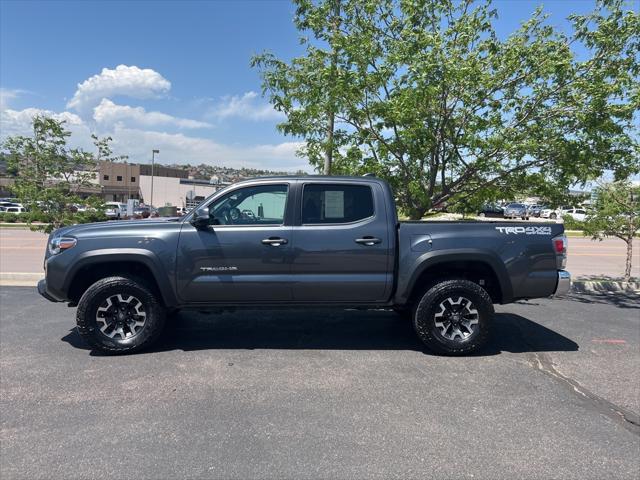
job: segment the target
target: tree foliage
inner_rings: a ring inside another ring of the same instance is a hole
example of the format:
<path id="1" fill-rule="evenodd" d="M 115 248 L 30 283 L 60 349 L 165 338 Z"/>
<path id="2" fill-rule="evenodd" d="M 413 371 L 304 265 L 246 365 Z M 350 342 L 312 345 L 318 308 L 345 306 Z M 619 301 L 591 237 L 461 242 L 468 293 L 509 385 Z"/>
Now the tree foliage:
<path id="1" fill-rule="evenodd" d="M 627 255 L 624 279 L 628 282 L 631 276 L 633 244 L 633 238 L 640 230 L 640 186 L 633 186 L 629 181 L 620 181 L 603 185 L 596 190 L 597 194 L 593 209 L 589 211 L 583 226 L 584 233 L 602 241 L 603 237 L 615 237 L 627 242 Z"/>
<path id="2" fill-rule="evenodd" d="M 489 0 L 296 0 L 295 24 L 303 35 L 304 55 L 285 61 L 268 52 L 255 56 L 251 63 L 261 71 L 264 91 L 276 109 L 287 115 L 279 130 L 306 140 L 300 153 L 320 170 L 327 150 L 332 149 L 333 173 L 360 174 L 369 171 L 392 182 L 402 208 L 413 218 L 419 218 L 433 205 L 473 197 L 505 197 L 525 189 L 544 195 L 600 176 L 606 170 L 612 170 L 619 179 L 639 171 L 638 114 L 640 103 L 640 15 L 626 8 L 622 0 L 601 0 L 592 14 L 570 16 L 573 32 L 571 37 L 553 28 L 540 8 L 505 39 L 500 37 L 493 26 L 498 14 Z M 328 138 L 327 126 L 335 114 L 335 130 Z M 583 45 L 586 54 L 577 57 L 574 46 Z"/>
<path id="3" fill-rule="evenodd" d="M 101 138 L 94 134 L 91 135 L 93 143 L 96 148 L 95 161 L 98 162 L 108 161 L 109 162 L 124 162 L 130 158 L 126 155 L 121 155 L 115 156 L 111 148 L 110 144 L 113 140 L 112 136 L 107 136 Z"/>
<path id="4" fill-rule="evenodd" d="M 14 175 L 14 183 L 10 189 L 30 212 L 29 221 L 35 219 L 42 223 L 32 225 L 33 229 L 49 232 L 64 225 L 94 221 L 105 217 L 101 210 L 102 201 L 96 198 L 81 200 L 78 194 L 80 190 L 92 186 L 91 180 L 95 177 L 95 159 L 93 155 L 80 149 L 67 147 L 67 139 L 71 133 L 64 128 L 64 122 L 42 116 L 35 116 L 32 125 L 33 132 L 31 136 L 15 136 L 7 138 L 1 147 L 8 152 L 7 161 L 8 171 Z M 90 206 L 85 212 L 76 212 L 73 205 L 81 202 Z"/>

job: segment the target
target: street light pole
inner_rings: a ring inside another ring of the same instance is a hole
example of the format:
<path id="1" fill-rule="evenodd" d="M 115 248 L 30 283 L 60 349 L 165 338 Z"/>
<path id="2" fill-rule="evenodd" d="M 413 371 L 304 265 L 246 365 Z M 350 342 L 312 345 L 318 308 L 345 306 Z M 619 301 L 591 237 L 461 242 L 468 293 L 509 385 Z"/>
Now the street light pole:
<path id="1" fill-rule="evenodd" d="M 154 166 L 155 154 L 160 152 L 158 151 L 160 150 L 154 149 L 152 151 L 151 180 L 151 184 L 150 205 L 153 205 L 153 200 L 154 180 Z"/>

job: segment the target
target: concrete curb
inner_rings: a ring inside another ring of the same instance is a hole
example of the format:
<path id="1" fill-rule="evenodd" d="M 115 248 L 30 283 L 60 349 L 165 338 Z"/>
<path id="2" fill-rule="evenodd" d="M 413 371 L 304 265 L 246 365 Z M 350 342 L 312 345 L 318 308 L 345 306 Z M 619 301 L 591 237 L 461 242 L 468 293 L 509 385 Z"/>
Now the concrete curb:
<path id="1" fill-rule="evenodd" d="M 35 272 L 31 273 L 17 272 L 0 272 L 0 286 L 36 286 L 38 281 L 44 278 L 45 275 L 44 272 L 39 273 Z"/>

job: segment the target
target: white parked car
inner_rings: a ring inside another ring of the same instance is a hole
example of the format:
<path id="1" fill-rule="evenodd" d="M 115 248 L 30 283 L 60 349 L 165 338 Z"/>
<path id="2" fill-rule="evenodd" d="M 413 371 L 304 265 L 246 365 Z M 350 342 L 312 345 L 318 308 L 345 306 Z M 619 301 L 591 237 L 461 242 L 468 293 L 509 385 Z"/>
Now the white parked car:
<path id="1" fill-rule="evenodd" d="M 118 202 L 106 202 L 105 205 L 106 207 L 105 211 L 105 215 L 110 219 L 120 219 L 121 217 L 121 204 Z"/>
<path id="2" fill-rule="evenodd" d="M 580 222 L 584 222 L 586 218 L 586 214 L 587 214 L 586 210 L 579 208 L 569 208 L 571 209 L 562 210 L 562 216 L 569 215 L 575 220 Z"/>
<path id="3" fill-rule="evenodd" d="M 561 216 L 561 212 L 559 209 L 547 208 L 546 208 L 541 210 L 540 215 L 541 218 L 554 219 L 556 219 Z"/>
<path id="4" fill-rule="evenodd" d="M 562 217 L 564 211 L 572 209 L 572 206 L 562 206 L 557 208 L 545 208 L 541 210 L 540 214 L 540 218 L 545 218 L 549 219 L 554 220 L 558 219 Z"/>
<path id="5" fill-rule="evenodd" d="M 27 211 L 23 206 L 6 206 L 8 207 L 3 207 L 5 212 L 7 213 L 11 213 L 18 214 L 23 213 Z"/>

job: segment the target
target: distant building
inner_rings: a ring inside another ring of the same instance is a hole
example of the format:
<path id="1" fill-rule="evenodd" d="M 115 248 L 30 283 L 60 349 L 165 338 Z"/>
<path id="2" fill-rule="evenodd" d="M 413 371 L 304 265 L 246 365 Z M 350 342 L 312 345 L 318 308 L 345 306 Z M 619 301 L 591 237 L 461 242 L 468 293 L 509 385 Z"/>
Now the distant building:
<path id="1" fill-rule="evenodd" d="M 197 180 L 188 178 L 189 174 L 185 169 L 163 166 L 163 165 L 137 164 L 106 162 L 101 162 L 99 169 L 98 181 L 102 189 L 102 196 L 105 201 L 116 201 L 123 202 L 129 199 L 138 199 L 146 203 L 159 207 L 164 206 L 189 207 L 205 198 L 222 186 L 221 184 L 212 185 L 209 180 Z M 153 177 L 153 196 L 151 191 L 152 179 Z"/>
<path id="2" fill-rule="evenodd" d="M 129 199 L 140 199 L 139 189 L 141 170 L 140 165 L 127 163 L 104 162 L 100 162 L 98 169 L 98 182 L 102 189 L 101 193 L 104 200 L 109 201 L 124 202 Z"/>
<path id="3" fill-rule="evenodd" d="M 227 185 L 221 183 L 211 184 L 210 181 L 184 178 L 168 177 L 159 177 L 154 174 L 153 181 L 153 199 L 151 196 L 151 176 L 142 175 L 140 181 L 140 187 L 141 197 L 145 203 L 152 203 L 155 207 L 172 206 L 187 208 L 191 208 L 196 205 L 209 196 Z"/>
<path id="4" fill-rule="evenodd" d="M 152 165 L 148 164 L 142 164 L 138 166 L 140 170 L 140 175 L 147 176 L 151 176 L 153 171 L 153 176 L 161 177 L 178 178 L 188 178 L 189 174 L 187 170 L 179 168 L 169 167 L 161 165 L 155 164 L 152 170 Z"/>

